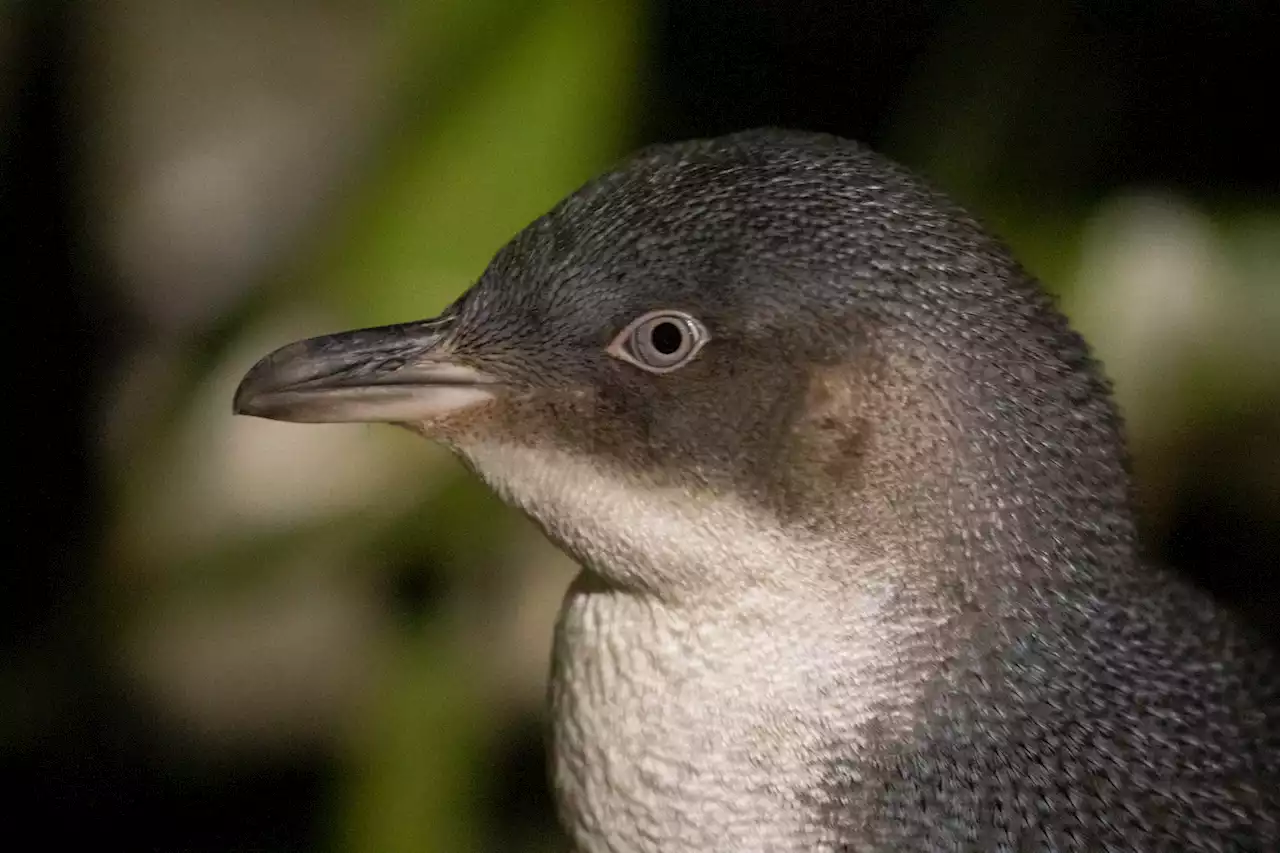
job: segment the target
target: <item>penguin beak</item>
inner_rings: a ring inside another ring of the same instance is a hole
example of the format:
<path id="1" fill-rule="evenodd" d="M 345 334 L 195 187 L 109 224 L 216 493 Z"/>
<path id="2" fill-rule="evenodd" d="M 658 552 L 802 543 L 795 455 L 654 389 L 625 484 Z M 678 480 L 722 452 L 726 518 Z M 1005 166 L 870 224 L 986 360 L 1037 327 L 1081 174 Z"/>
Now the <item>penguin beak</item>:
<path id="1" fill-rule="evenodd" d="M 495 379 L 481 370 L 449 360 L 442 346 L 453 318 L 444 318 L 319 336 L 284 346 L 261 359 L 243 378 L 234 397 L 235 413 L 285 421 L 317 423 L 348 422 L 377 422 L 400 423 L 436 420 L 492 400 L 499 385 Z"/>

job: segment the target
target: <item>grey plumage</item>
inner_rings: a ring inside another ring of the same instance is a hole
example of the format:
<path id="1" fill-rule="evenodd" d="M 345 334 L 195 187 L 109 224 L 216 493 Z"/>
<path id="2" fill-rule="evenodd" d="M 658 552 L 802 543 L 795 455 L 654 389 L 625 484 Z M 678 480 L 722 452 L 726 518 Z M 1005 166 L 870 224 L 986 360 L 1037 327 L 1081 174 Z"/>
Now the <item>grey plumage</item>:
<path id="1" fill-rule="evenodd" d="M 565 823 L 581 850 L 1280 850 L 1280 669 L 1271 650 L 1203 593 L 1138 559 L 1121 425 L 1100 370 L 1037 283 L 970 218 L 894 164 L 848 141 L 806 134 L 757 132 L 649 149 L 568 198 L 505 246 L 472 289 L 437 320 L 296 343 L 258 364 L 236 395 L 239 411 L 290 420 L 394 420 L 446 444 L 585 566 L 561 612 L 552 682 L 554 778 Z M 680 311 L 707 340 L 685 363 L 665 373 L 619 357 L 617 334 L 651 310 Z"/>

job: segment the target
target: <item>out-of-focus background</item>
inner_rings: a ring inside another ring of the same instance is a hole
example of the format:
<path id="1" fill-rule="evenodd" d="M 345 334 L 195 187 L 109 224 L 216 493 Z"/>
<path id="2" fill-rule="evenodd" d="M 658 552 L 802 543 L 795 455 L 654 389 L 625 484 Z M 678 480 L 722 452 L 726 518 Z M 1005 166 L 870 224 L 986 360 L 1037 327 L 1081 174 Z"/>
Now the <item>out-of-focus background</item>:
<path id="1" fill-rule="evenodd" d="M 6 313 L 11 556 L 0 570 L 0 752 L 9 842 L 28 818 L 46 850 L 78 837 L 135 851 L 551 851 L 561 849 L 544 780 L 541 709 L 552 619 L 572 566 L 435 448 L 389 427 L 298 426 L 230 416 L 235 381 L 265 351 L 300 336 L 432 315 L 466 287 L 508 236 L 635 145 L 768 124 L 832 131 L 867 141 L 930 177 L 989 222 L 1053 290 L 1107 363 L 1129 420 L 1150 549 L 1276 627 L 1268 596 L 1280 590 L 1280 189 L 1274 66 L 1280 7 L 1270 1 L 934 0 L 93 0 L 12 0 L 0 7 L 0 276 L 10 307 Z"/>

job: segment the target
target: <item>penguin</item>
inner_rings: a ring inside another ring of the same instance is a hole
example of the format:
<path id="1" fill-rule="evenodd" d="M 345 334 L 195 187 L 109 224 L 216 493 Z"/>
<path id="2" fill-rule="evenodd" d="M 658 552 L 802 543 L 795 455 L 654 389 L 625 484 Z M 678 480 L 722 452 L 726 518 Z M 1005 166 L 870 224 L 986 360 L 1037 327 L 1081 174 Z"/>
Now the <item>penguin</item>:
<path id="1" fill-rule="evenodd" d="M 900 166 L 854 142 L 822 134 L 762 130 L 647 148 L 569 196 L 502 247 L 475 284 L 437 318 L 292 342 L 249 370 L 235 394 L 235 412 L 294 422 L 393 422 L 449 447 L 507 503 L 526 514 L 581 566 L 558 614 L 550 682 L 550 774 L 562 823 L 581 853 L 731 851 L 1280 851 L 1280 661 L 1251 628 L 1200 589 L 1140 557 L 1122 422 L 1100 367 L 1041 286 L 975 219 Z"/>

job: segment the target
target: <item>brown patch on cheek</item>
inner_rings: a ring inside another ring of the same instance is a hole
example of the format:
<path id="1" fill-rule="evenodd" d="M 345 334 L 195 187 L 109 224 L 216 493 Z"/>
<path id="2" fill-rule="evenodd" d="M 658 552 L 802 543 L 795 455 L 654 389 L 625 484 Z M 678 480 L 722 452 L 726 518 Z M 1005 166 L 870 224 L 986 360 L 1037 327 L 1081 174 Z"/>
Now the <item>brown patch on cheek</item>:
<path id="1" fill-rule="evenodd" d="M 845 491 L 859 491 L 865 484 L 865 474 L 871 434 L 871 423 L 866 416 L 864 379 L 842 365 L 839 369 L 818 368 L 810 375 L 801 416 L 793 423 L 790 453 L 791 489 L 796 494 L 820 488 L 825 494 L 831 491 L 825 487 L 836 483 Z"/>
<path id="2" fill-rule="evenodd" d="M 930 377 L 921 375 L 919 366 L 870 356 L 854 364 L 811 367 L 802 414 L 793 422 L 789 437 L 785 506 L 786 520 L 808 526 L 844 531 L 845 535 L 863 537 L 864 547 L 883 550 L 891 547 L 919 558 L 926 532 L 936 525 L 923 523 L 937 516 L 955 466 L 957 434 L 945 405 L 931 390 Z"/>
<path id="3" fill-rule="evenodd" d="M 857 419 L 845 427 L 851 432 L 835 437 L 832 441 L 834 453 L 824 467 L 824 472 L 831 480 L 848 483 L 852 489 L 862 488 L 867 460 L 869 440 L 869 426 L 865 420 Z"/>

